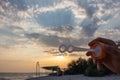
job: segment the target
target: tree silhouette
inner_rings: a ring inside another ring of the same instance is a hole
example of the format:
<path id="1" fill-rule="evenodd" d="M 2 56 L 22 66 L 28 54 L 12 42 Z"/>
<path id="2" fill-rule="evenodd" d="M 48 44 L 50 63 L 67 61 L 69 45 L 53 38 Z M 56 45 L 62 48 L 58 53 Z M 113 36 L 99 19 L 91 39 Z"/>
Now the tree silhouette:
<path id="1" fill-rule="evenodd" d="M 79 58 L 79 59 L 75 61 L 75 60 L 69 63 L 68 66 L 67 71 L 66 69 L 65 74 L 83 74 L 85 70 L 87 67 L 87 61 L 85 59 Z"/>
<path id="2" fill-rule="evenodd" d="M 80 58 L 76 60 L 74 60 L 68 64 L 68 68 L 66 69 L 64 73 L 67 74 L 71 75 L 72 74 L 83 74 L 87 76 L 102 76 L 107 75 L 112 73 L 110 70 L 103 65 L 103 70 L 102 71 L 98 71 L 97 68 L 96 64 L 94 64 L 92 59 L 90 58 L 86 60 L 81 58 Z"/>

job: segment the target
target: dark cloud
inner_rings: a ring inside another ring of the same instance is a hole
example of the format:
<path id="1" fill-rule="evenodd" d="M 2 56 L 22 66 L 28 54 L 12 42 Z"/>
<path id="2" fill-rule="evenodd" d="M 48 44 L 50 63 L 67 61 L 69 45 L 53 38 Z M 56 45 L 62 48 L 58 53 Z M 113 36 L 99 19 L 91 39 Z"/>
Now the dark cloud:
<path id="1" fill-rule="evenodd" d="M 84 39 L 82 38 L 78 40 L 71 38 L 65 38 L 51 35 L 47 36 L 49 35 L 45 35 L 38 33 L 29 33 L 31 34 L 26 34 L 26 37 L 30 39 L 28 40 L 32 40 L 35 39 L 40 46 L 41 43 L 51 47 L 55 46 L 53 47 L 57 47 L 62 44 L 70 45 L 71 44 L 77 46 L 84 45 L 82 44 L 87 44 L 87 42 L 92 38 L 86 39 Z"/>
<path id="2" fill-rule="evenodd" d="M 80 7 L 84 8 L 86 12 L 87 18 L 84 19 L 82 23 L 80 23 L 80 25 L 82 28 L 82 34 L 88 37 L 94 36 L 93 35 L 95 32 L 99 27 L 97 24 L 98 21 L 99 23 L 99 18 L 98 20 L 97 16 L 93 16 L 96 12 L 96 11 L 100 9 L 96 6 L 91 5 L 93 4 L 97 4 L 93 1 L 94 2 L 90 1 L 92 2 L 86 0 L 82 1 L 84 0 L 77 0 L 77 2 Z"/>
<path id="3" fill-rule="evenodd" d="M 7 0 L 14 6 L 15 6 L 20 10 L 26 10 L 28 5 L 26 5 L 25 0 Z"/>
<path id="4" fill-rule="evenodd" d="M 86 11 L 87 15 L 87 16 L 91 18 L 93 15 L 98 9 L 98 7 L 88 6 L 90 7 L 86 6 L 88 7 L 84 7 Z"/>
<path id="5" fill-rule="evenodd" d="M 0 48 L 10 49 L 9 48 L 11 47 L 5 44 L 1 43 L 0 43 Z"/>
<path id="6" fill-rule="evenodd" d="M 56 5 L 56 4 L 61 2 L 63 0 L 8 0 L 12 5 L 16 5 L 19 10 L 25 10 L 29 8 L 27 7 L 35 7 L 36 6 L 41 7 L 45 7 L 52 6 Z"/>
<path id="7" fill-rule="evenodd" d="M 38 39 L 40 36 L 40 34 L 38 33 L 29 33 L 31 34 L 26 34 L 27 37 L 30 38 Z"/>
<path id="8" fill-rule="evenodd" d="M 24 29 L 18 26 L 11 25 L 9 26 L 5 26 L 8 28 L 13 31 L 15 30 L 19 30 L 22 31 L 20 30 L 24 31 Z"/>
<path id="9" fill-rule="evenodd" d="M 87 16 L 90 18 L 92 18 L 93 14 L 99 9 L 97 6 L 93 6 L 92 4 L 97 4 L 93 1 L 81 0 L 77 0 L 78 5 L 86 10 Z"/>
<path id="10" fill-rule="evenodd" d="M 120 30 L 120 23 L 118 26 L 113 29 L 117 29 Z"/>
<path id="11" fill-rule="evenodd" d="M 113 26 L 114 28 L 115 29 L 120 30 L 120 23 L 115 23 L 117 24 Z M 119 22 L 119 21 L 118 20 L 118 22 Z"/>
<path id="12" fill-rule="evenodd" d="M 64 25 L 64 26 L 52 27 L 51 30 L 61 32 L 67 31 L 65 32 L 70 32 L 75 28 L 72 26 L 68 25 Z"/>
<path id="13" fill-rule="evenodd" d="M 35 39 L 35 40 L 39 41 L 36 43 L 41 43 L 46 45 L 49 46 L 59 46 L 57 45 L 61 42 L 59 42 L 59 37 L 55 36 L 49 36 L 37 33 L 29 33 L 31 34 L 26 34 L 26 37 L 30 39 L 31 40 Z"/>
<path id="14" fill-rule="evenodd" d="M 59 37 L 55 36 L 43 36 L 45 35 L 41 36 L 40 40 L 39 41 L 48 46 L 52 46 L 50 47 L 54 46 L 58 46 L 60 42 L 59 41 Z"/>
<path id="15" fill-rule="evenodd" d="M 91 35 L 92 37 L 95 32 L 99 27 L 97 24 L 97 20 L 93 19 L 93 20 L 88 19 L 84 19 L 84 20 L 80 25 L 82 28 L 82 33 L 86 35 L 85 36 L 91 37 Z"/>
<path id="16" fill-rule="evenodd" d="M 109 1 L 101 0 L 100 1 L 94 0 L 95 1 L 91 0 L 76 0 L 79 6 L 85 9 L 85 10 L 87 14 L 87 18 L 82 21 L 84 22 L 80 23 L 80 27 L 81 26 L 83 31 L 82 32 L 84 35 L 89 37 L 93 36 L 93 35 L 100 26 L 104 26 L 102 24 L 100 25 L 97 24 L 102 21 L 105 22 L 111 19 L 116 14 L 113 15 L 109 13 L 106 13 L 107 10 L 110 9 L 109 11 L 112 11 L 110 10 L 114 9 L 118 7 L 118 5 L 115 6 L 114 4 L 117 2 L 120 2 L 118 0 L 114 1 L 116 2 L 114 3 L 113 4 L 114 0 Z M 101 7 L 99 7 L 100 2 L 101 4 L 105 4 Z M 97 13 L 98 11 L 101 15 L 102 16 L 98 16 Z M 101 11 L 100 8 L 103 8 Z"/>
<path id="17" fill-rule="evenodd" d="M 106 15 L 105 15 L 100 19 L 104 21 L 110 20 L 113 16 L 110 14 Z"/>

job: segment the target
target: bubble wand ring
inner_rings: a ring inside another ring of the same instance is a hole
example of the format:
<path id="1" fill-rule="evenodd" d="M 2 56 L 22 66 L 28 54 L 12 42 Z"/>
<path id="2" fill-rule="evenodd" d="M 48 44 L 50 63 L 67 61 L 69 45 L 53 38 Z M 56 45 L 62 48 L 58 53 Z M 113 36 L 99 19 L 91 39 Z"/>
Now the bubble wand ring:
<path id="1" fill-rule="evenodd" d="M 59 50 L 62 54 L 63 53 L 67 51 L 67 46 L 63 44 L 59 46 Z"/>

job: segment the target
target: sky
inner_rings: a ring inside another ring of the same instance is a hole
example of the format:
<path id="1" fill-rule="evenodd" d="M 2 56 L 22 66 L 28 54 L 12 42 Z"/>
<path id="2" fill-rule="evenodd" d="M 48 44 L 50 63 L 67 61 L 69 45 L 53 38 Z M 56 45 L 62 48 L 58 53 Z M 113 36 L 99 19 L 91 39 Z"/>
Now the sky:
<path id="1" fill-rule="evenodd" d="M 92 40 L 98 37 L 101 37 L 111 39 L 115 41 L 120 40 L 120 0 L 0 0 L 0 54 L 0 72 L 34 72 L 35 70 L 35 66 L 37 61 L 39 61 L 41 67 L 46 66 L 57 65 L 61 67 L 66 67 L 69 62 L 74 59 L 76 59 L 79 57 L 85 57 L 84 53 L 78 52 L 80 53 L 71 54 L 67 53 L 67 56 L 56 56 L 52 54 L 58 52 L 58 47 L 62 44 L 68 45 L 71 44 L 75 46 L 84 47 L 88 47 L 87 44 Z"/>

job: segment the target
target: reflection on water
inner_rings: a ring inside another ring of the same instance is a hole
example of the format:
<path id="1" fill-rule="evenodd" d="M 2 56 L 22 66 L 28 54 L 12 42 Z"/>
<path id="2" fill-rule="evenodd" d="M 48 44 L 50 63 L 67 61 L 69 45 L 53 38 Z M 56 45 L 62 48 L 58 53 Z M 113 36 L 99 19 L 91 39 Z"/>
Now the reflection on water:
<path id="1" fill-rule="evenodd" d="M 35 73 L 0 73 L 0 80 L 26 80 L 27 78 L 36 77 Z M 40 77 L 41 76 L 47 76 L 47 73 L 41 73 Z"/>

